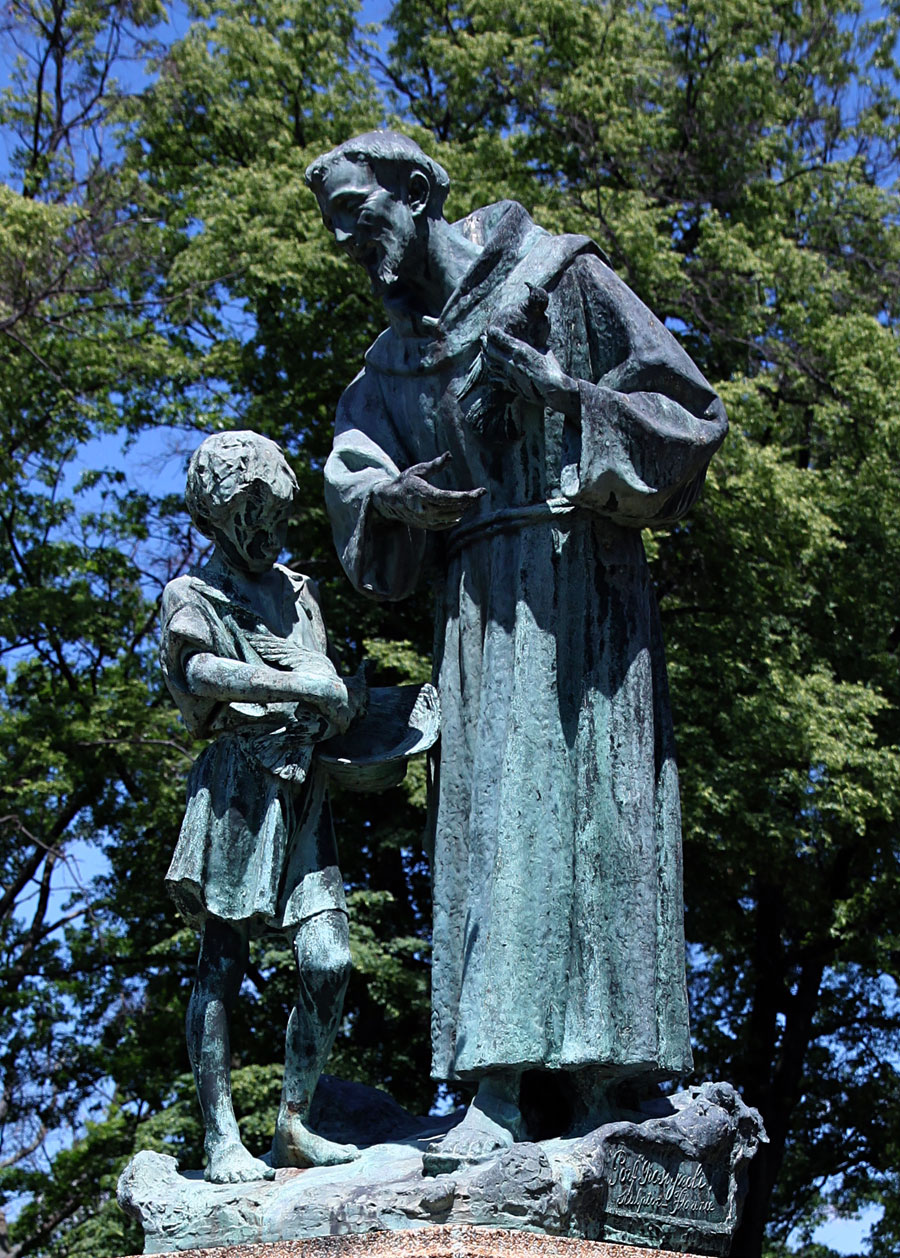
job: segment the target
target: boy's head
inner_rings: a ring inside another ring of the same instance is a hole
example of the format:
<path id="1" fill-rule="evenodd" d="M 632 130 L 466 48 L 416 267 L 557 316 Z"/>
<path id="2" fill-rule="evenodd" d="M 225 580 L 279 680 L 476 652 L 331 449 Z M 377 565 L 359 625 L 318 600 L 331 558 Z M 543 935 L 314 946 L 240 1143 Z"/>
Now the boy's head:
<path id="1" fill-rule="evenodd" d="M 217 543 L 231 561 L 250 572 L 259 573 L 271 568 L 284 545 L 286 528 L 298 487 L 296 479 L 280 448 L 267 438 L 250 431 L 216 433 L 202 442 L 189 461 L 185 498 L 189 512 L 198 530 Z"/>

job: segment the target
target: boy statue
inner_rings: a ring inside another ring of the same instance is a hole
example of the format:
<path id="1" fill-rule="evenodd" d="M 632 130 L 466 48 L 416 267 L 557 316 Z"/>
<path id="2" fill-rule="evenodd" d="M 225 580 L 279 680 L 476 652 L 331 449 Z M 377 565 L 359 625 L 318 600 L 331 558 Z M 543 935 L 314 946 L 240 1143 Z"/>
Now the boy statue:
<path id="1" fill-rule="evenodd" d="M 227 432 L 208 437 L 195 452 L 188 467 L 186 501 L 196 527 L 215 544 L 208 562 L 169 583 L 163 596 L 161 659 L 167 684 L 191 734 L 214 738 L 197 759 L 189 776 L 187 809 L 166 883 L 184 917 L 202 930 L 197 974 L 187 1013 L 187 1043 L 205 1125 L 206 1178 L 216 1184 L 272 1178 L 276 1166 L 333 1165 L 358 1158 L 356 1146 L 331 1143 L 308 1128 L 311 1098 L 336 1034 L 350 967 L 347 912 L 318 743 L 346 730 L 366 705 L 366 688 L 361 678 L 341 679 L 328 656 L 325 629 L 313 582 L 277 563 L 298 486 L 284 455 L 273 442 L 252 432 Z M 244 1149 L 233 1110 L 230 1082 L 229 1017 L 246 971 L 250 939 L 272 929 L 290 939 L 297 968 L 298 995 L 287 1026 L 284 1080 L 270 1167 Z"/>

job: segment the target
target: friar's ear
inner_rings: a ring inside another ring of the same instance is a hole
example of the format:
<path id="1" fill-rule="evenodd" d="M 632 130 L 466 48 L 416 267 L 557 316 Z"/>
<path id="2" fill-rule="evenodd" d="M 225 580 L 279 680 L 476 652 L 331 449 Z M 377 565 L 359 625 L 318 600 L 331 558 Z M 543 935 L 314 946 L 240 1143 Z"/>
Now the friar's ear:
<path id="1" fill-rule="evenodd" d="M 421 171 L 415 170 L 409 175 L 407 194 L 407 203 L 414 216 L 418 216 L 426 209 L 431 195 L 431 186 L 428 177 Z"/>

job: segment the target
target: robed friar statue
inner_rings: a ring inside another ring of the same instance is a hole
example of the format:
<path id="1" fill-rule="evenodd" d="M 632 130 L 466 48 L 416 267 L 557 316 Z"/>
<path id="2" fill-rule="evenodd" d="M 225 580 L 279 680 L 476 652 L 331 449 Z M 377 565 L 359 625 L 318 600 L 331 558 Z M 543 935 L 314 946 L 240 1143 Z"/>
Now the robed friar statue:
<path id="1" fill-rule="evenodd" d="M 642 527 L 671 525 L 691 507 L 727 428 L 723 404 L 673 336 L 611 269 L 591 239 L 545 232 L 517 202 L 500 201 L 451 224 L 443 216 L 448 174 L 409 138 L 378 131 L 351 140 L 318 159 L 306 172 L 329 230 L 368 274 L 390 320 L 341 400 L 326 475 L 327 502 L 343 567 L 357 589 L 377 599 L 403 600 L 427 572 L 438 581 L 435 674 L 442 698 L 442 734 L 430 821 L 434 897 L 432 1041 L 434 1077 L 478 1084 L 465 1118 L 425 1160 L 433 1173 L 478 1160 L 521 1138 L 560 1133 L 551 1126 L 589 1130 L 616 1115 L 616 1089 L 684 1075 L 692 1067 L 685 982 L 679 793 L 659 619 L 641 537 Z M 529 1111 L 523 1078 L 539 1102 Z"/>

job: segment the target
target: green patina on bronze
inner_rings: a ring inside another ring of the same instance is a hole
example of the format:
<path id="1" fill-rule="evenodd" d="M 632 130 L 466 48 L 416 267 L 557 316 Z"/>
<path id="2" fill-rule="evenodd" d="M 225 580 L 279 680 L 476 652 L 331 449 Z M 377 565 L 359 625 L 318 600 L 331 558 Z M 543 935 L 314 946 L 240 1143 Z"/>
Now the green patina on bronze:
<path id="1" fill-rule="evenodd" d="M 451 225 L 441 215 L 447 176 L 406 137 L 372 132 L 314 162 L 307 174 L 330 230 L 369 274 L 391 320 L 341 400 L 326 476 L 326 497 L 342 562 L 355 587 L 375 598 L 402 599 L 430 572 L 438 585 L 435 666 L 443 713 L 439 774 L 432 801 L 434 904 L 432 1068 L 436 1078 L 478 1081 L 476 1104 L 430 1164 L 438 1172 L 521 1136 L 520 1081 L 528 1070 L 551 1070 L 568 1087 L 571 1119 L 585 1128 L 609 1116 L 610 1083 L 684 1074 L 692 1066 L 685 987 L 679 796 L 659 621 L 641 538 L 642 527 L 672 524 L 692 506 L 727 427 L 723 405 L 672 335 L 614 273 L 587 237 L 549 235 L 517 203 L 500 202 Z"/>

